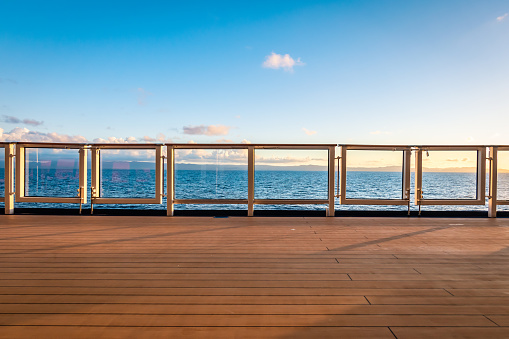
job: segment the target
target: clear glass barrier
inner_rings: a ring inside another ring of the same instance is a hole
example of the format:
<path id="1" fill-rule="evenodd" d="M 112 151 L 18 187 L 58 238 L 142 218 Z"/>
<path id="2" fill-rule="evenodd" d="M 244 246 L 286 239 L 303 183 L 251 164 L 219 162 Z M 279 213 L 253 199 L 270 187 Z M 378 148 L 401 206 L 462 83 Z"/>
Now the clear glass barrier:
<path id="1" fill-rule="evenodd" d="M 477 151 L 429 151 L 427 155 L 425 151 L 423 154 L 423 163 L 422 186 L 424 199 L 453 199 L 457 200 L 466 199 L 476 199 L 477 179 Z"/>
<path id="2" fill-rule="evenodd" d="M 498 151 L 498 166 L 497 170 L 498 175 L 497 182 L 497 200 L 509 200 L 509 151 Z"/>
<path id="3" fill-rule="evenodd" d="M 4 147 L 0 147 L 0 197 L 5 197 L 5 149 Z"/>
<path id="4" fill-rule="evenodd" d="M 255 199 L 328 199 L 328 150 L 273 150 L 257 149 L 255 152 Z"/>
<path id="5" fill-rule="evenodd" d="M 77 197 L 79 186 L 79 151 L 75 149 L 58 149 L 36 148 L 25 148 L 25 196 L 30 197 Z"/>
<path id="6" fill-rule="evenodd" d="M 175 149 L 175 199 L 248 199 L 247 149 Z M 206 208 L 203 205 L 197 208 Z M 176 208 L 180 208 L 178 204 Z"/>
<path id="7" fill-rule="evenodd" d="M 119 149 L 102 149 L 100 152 L 100 198 L 154 198 L 156 189 L 155 162 L 155 155 L 156 151 L 152 149 L 133 149 L 129 150 Z"/>
<path id="8" fill-rule="evenodd" d="M 347 166 L 346 199 L 402 199 L 403 175 L 403 151 L 389 151 L 349 150 L 347 153 Z"/>

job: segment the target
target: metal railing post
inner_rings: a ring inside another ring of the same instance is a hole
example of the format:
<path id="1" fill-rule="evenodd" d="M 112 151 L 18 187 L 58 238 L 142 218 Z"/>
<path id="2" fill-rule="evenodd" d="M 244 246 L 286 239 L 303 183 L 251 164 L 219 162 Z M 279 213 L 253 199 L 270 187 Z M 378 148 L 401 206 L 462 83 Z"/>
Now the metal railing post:
<path id="1" fill-rule="evenodd" d="M 255 180 L 255 150 L 254 146 L 248 146 L 248 216 L 254 216 L 254 200 Z"/>
<path id="2" fill-rule="evenodd" d="M 91 214 L 93 214 L 93 209 L 94 199 L 100 197 L 100 149 L 93 147 L 91 149 L 91 194 L 90 198 L 91 202 Z"/>
<path id="3" fill-rule="evenodd" d="M 410 215 L 410 203 L 411 181 L 411 150 L 404 150 L 403 153 L 403 178 L 402 195 L 402 199 L 407 200 L 408 200 L 408 215 Z"/>
<path id="4" fill-rule="evenodd" d="M 155 193 L 156 203 L 161 204 L 162 204 L 162 200 L 164 193 L 164 178 L 163 180 L 164 174 L 164 156 L 162 150 L 163 146 L 159 145 L 160 146 L 156 146 L 155 150 L 156 164 L 155 174 L 156 178 L 155 188 L 156 192 Z M 156 160 L 159 159 L 159 161 Z"/>
<path id="5" fill-rule="evenodd" d="M 25 148 L 17 143 L 16 148 L 16 165 L 15 172 L 16 170 L 15 180 L 16 186 L 15 193 L 16 201 L 20 198 L 25 196 Z"/>
<path id="6" fill-rule="evenodd" d="M 347 152 L 347 147 L 345 146 L 341 146 L 341 159 L 340 180 L 340 204 L 344 204 L 346 201 L 346 190 L 347 160 L 346 156 Z"/>
<path id="7" fill-rule="evenodd" d="M 488 217 L 495 218 L 497 214 L 497 193 L 498 171 L 498 147 L 489 147 L 489 189 L 488 212 Z"/>
<path id="8" fill-rule="evenodd" d="M 175 172 L 174 174 L 175 168 L 174 164 L 175 156 L 175 151 L 173 146 L 167 144 L 167 172 L 166 176 L 167 178 L 166 187 L 167 209 L 167 216 L 174 216 L 174 205 L 175 189 L 174 191 L 175 183 Z"/>
<path id="9" fill-rule="evenodd" d="M 5 183 L 4 192 L 5 198 L 4 202 L 5 210 L 5 214 L 14 214 L 14 156 L 15 144 L 9 144 L 5 146 Z"/>
<path id="10" fill-rule="evenodd" d="M 477 153 L 477 158 L 478 156 L 477 162 L 478 166 L 477 167 L 477 194 L 476 199 L 481 200 L 483 205 L 485 205 L 486 193 L 486 147 L 482 147 Z"/>
<path id="11" fill-rule="evenodd" d="M 327 216 L 335 216 L 335 196 L 334 192 L 335 186 L 335 147 L 329 147 L 328 156 L 328 164 L 329 162 L 328 169 L 328 200 L 329 200 Z"/>
<path id="12" fill-rule="evenodd" d="M 415 203 L 419 208 L 419 216 L 421 212 L 421 200 L 423 195 L 422 188 L 422 148 L 421 150 L 420 148 L 416 150 L 415 157 L 415 192 L 414 190 L 415 196 Z"/>
<path id="13" fill-rule="evenodd" d="M 83 148 L 79 148 L 79 182 L 80 198 L 81 204 L 86 204 L 87 202 L 87 159 L 88 149 Z"/>

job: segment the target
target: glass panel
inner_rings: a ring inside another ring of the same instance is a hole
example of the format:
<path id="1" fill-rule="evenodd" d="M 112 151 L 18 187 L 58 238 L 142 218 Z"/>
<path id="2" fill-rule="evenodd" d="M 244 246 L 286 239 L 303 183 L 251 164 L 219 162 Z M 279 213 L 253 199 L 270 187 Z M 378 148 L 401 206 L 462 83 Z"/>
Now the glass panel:
<path id="1" fill-rule="evenodd" d="M 349 199 L 402 199 L 403 173 L 403 151 L 377 151 L 351 150 L 347 152 L 347 170 L 346 197 Z"/>
<path id="2" fill-rule="evenodd" d="M 79 150 L 70 149 L 25 148 L 25 196 L 30 197 L 76 197 L 78 193 L 79 183 Z"/>
<path id="3" fill-rule="evenodd" d="M 156 183 L 155 168 L 155 155 L 156 151 L 152 149 L 147 150 L 143 149 L 139 150 L 135 149 L 130 150 L 120 149 L 102 149 L 100 153 L 100 197 L 105 198 L 155 198 L 155 187 Z"/>
<path id="4" fill-rule="evenodd" d="M 423 151 L 423 165 L 422 186 L 424 199 L 453 199 L 457 200 L 466 199 L 476 199 L 477 177 L 477 151 L 429 151 L 428 155 Z"/>
<path id="5" fill-rule="evenodd" d="M 497 197 L 498 200 L 509 200 L 509 151 L 498 151 L 498 166 Z"/>
<path id="6" fill-rule="evenodd" d="M 175 152 L 175 199 L 248 199 L 247 149 L 177 149 Z M 214 208 L 218 208 L 217 205 L 214 207 L 203 205 L 190 206 L 176 205 L 176 208 L 196 208 L 201 209 Z M 230 205 L 231 208 L 245 208 L 245 206 L 240 206 Z"/>
<path id="7" fill-rule="evenodd" d="M 5 149 L 4 147 L 0 147 L 0 197 L 4 197 L 5 195 Z"/>
<path id="8" fill-rule="evenodd" d="M 328 179 L 328 150 L 269 150 L 259 149 L 255 151 L 255 199 L 327 199 Z M 263 204 L 258 206 L 263 209 Z"/>

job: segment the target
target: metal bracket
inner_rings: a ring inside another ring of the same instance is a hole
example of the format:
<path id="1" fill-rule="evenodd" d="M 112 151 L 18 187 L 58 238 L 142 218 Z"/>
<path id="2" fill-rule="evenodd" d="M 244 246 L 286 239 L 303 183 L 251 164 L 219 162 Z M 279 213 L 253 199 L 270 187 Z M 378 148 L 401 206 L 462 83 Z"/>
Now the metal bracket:
<path id="1" fill-rule="evenodd" d="M 78 192 L 77 197 L 81 198 L 80 199 L 79 208 L 79 213 L 81 216 L 82 212 L 82 205 L 83 201 L 82 196 L 83 196 L 82 192 L 83 194 L 83 190 L 84 188 L 83 187 L 79 187 L 77 190 Z"/>

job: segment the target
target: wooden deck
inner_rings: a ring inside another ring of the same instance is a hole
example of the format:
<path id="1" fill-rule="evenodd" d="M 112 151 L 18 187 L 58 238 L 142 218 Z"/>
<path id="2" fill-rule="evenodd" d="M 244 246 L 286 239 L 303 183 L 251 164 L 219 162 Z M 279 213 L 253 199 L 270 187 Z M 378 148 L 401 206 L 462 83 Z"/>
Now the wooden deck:
<path id="1" fill-rule="evenodd" d="M 509 338 L 509 219 L 351 218 L 144 217 L 0 215 L 0 338 L 327 338 Z"/>

